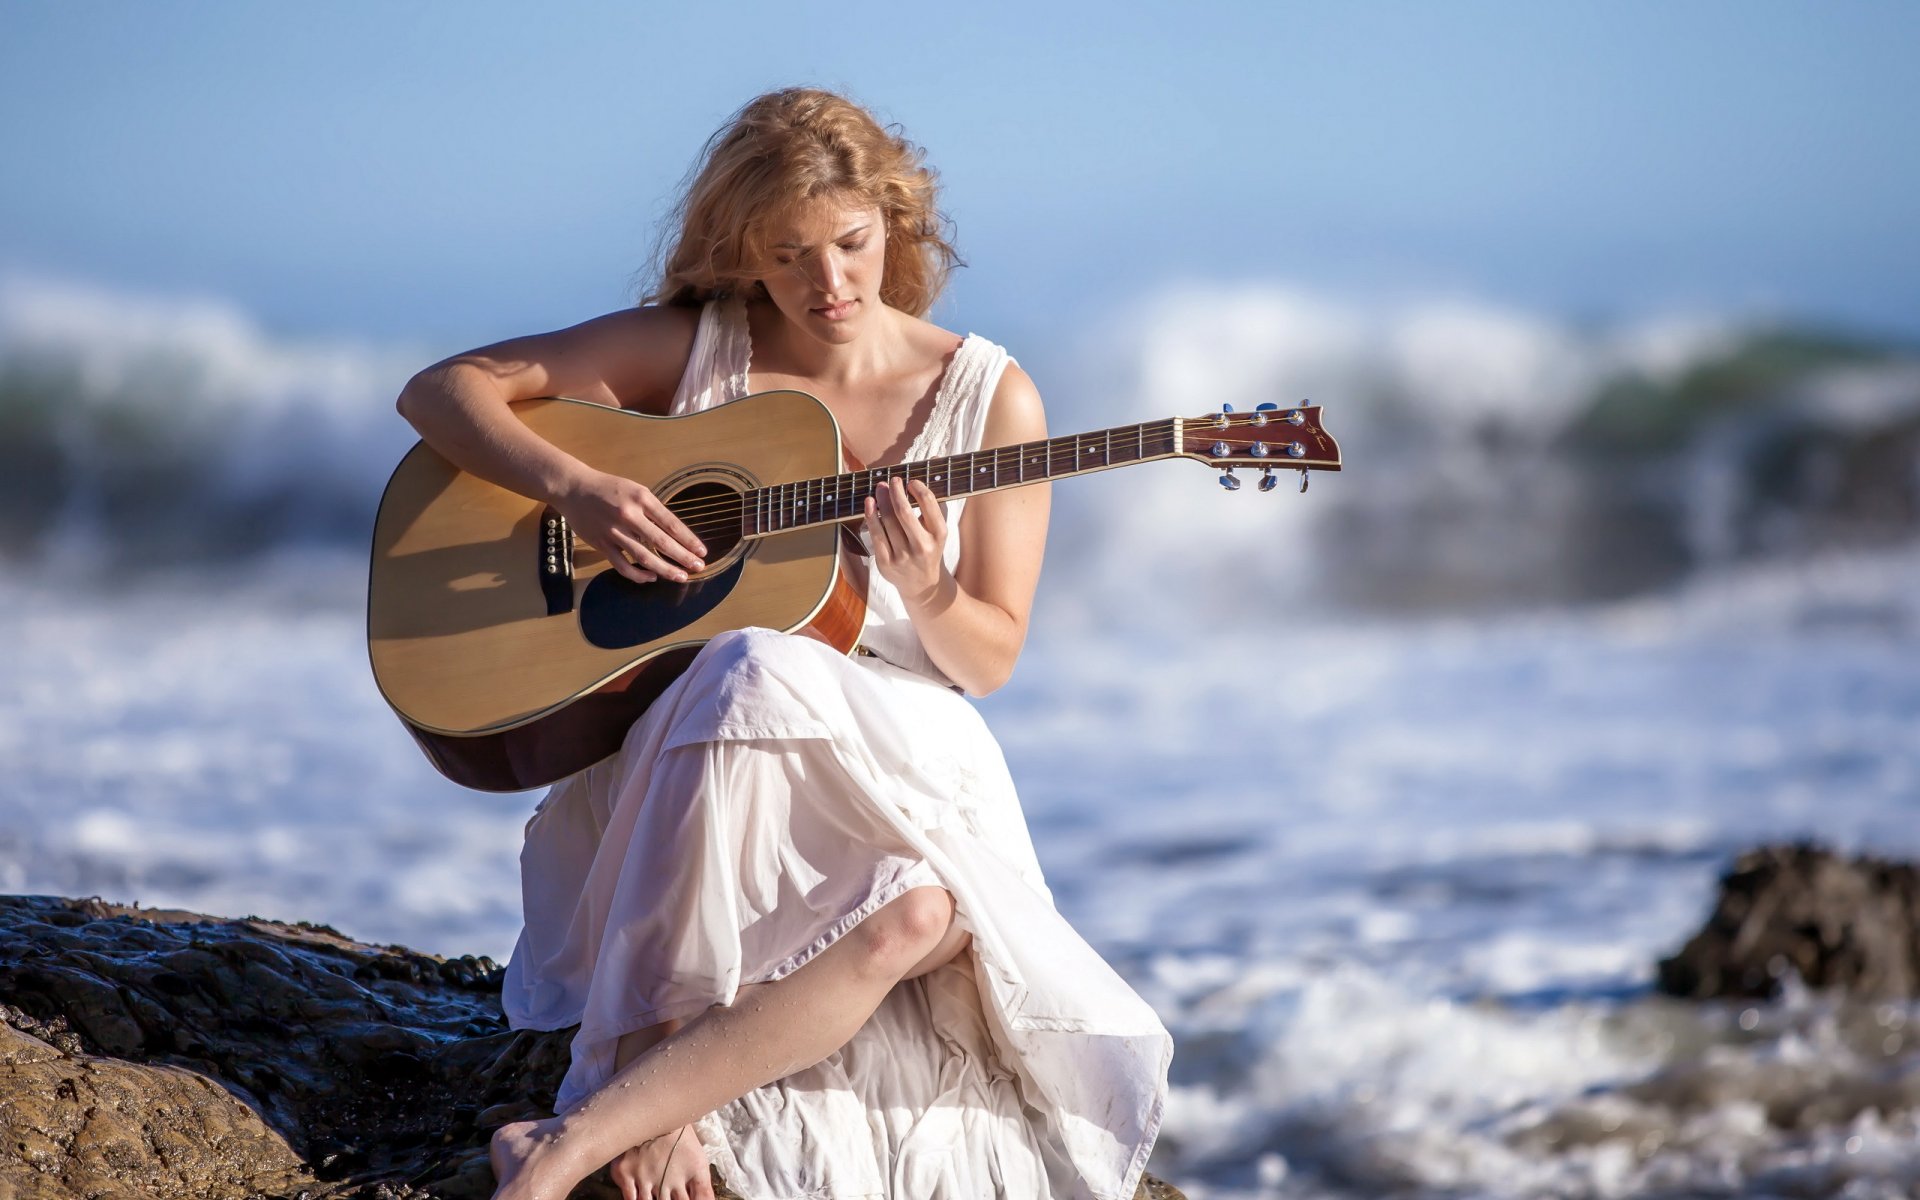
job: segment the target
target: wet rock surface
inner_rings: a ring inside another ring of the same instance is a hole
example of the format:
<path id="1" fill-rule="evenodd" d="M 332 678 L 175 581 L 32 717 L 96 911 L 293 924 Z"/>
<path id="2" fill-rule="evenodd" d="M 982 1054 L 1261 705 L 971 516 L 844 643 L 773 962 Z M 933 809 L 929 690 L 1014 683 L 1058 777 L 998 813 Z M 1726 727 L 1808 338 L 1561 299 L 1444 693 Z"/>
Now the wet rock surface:
<path id="1" fill-rule="evenodd" d="M 1770 998 L 1777 994 L 1784 980 L 1795 973 L 1811 987 L 1838 989 L 1863 999 L 1920 1000 L 1920 866 L 1866 856 L 1850 858 L 1805 843 L 1761 847 L 1745 852 L 1721 879 L 1718 900 L 1706 923 L 1677 954 L 1659 963 L 1659 988 L 1666 993 L 1687 998 Z"/>
<path id="2" fill-rule="evenodd" d="M 0 1196 L 11 1200 L 122 1195 L 220 1200 L 252 1197 L 483 1200 L 494 1191 L 486 1145 L 494 1127 L 543 1115 L 566 1068 L 571 1031 L 509 1031 L 498 1000 L 502 969 L 487 958 L 447 958 L 353 941 L 327 926 L 240 919 L 47 896 L 0 896 Z M 581 1200 L 618 1197 L 603 1170 L 574 1191 Z M 1179 1200 L 1180 1192 L 1149 1177 L 1136 1200 Z"/>

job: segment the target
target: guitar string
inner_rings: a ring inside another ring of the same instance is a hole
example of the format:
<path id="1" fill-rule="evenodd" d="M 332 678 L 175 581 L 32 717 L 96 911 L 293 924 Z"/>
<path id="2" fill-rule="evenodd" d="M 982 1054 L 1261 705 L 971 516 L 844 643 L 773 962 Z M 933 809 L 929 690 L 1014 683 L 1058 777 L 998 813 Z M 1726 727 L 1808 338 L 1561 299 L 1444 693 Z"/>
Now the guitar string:
<path id="1" fill-rule="evenodd" d="M 693 535 L 701 541 L 718 540 L 729 534 L 737 534 L 740 540 L 745 540 L 745 503 L 734 503 L 726 506 L 726 511 L 717 511 L 693 522 L 682 522 Z M 836 516 L 817 516 L 797 526 L 770 531 L 766 536 L 796 532 L 805 528 L 819 528 L 828 524 L 844 524 L 868 518 L 863 511 Z M 960 494 L 961 500 L 981 492 Z M 1011 488 L 1009 484 L 1000 488 L 991 488 L 990 492 Z M 954 499 L 951 494 L 940 499 Z M 744 497 L 734 496 L 735 501 L 740 501 Z M 1030 480 L 1036 484 L 1045 480 Z M 1299 470 L 1289 466 L 1287 470 Z"/>
<path id="2" fill-rule="evenodd" d="M 747 508 L 745 495 L 736 493 L 731 496 L 681 510 L 670 510 L 699 540 L 717 539 L 729 533 L 743 534 Z M 866 519 L 864 501 L 867 494 L 862 496 L 861 510 L 834 515 L 812 516 L 801 525 L 766 531 L 770 535 L 799 529 Z M 949 494 L 939 499 L 964 498 L 989 491 L 1005 490 L 1019 484 L 1004 484 L 996 487 Z M 1053 468 L 1060 466 L 1073 466 L 1072 462 L 1050 461 L 1044 478 L 1027 482 L 1042 482 L 1053 477 Z M 1102 463 L 1101 466 L 1126 465 L 1140 461 L 1136 459 L 1119 464 Z M 777 510 L 784 515 L 789 509 Z M 833 501 L 837 509 L 841 501 Z M 1295 469 L 1283 463 L 1277 465 Z M 809 509 L 818 506 L 810 503 Z"/>
<path id="3" fill-rule="evenodd" d="M 852 480 L 860 475 L 877 476 L 886 479 L 898 474 L 910 480 L 914 478 L 914 468 L 920 468 L 919 474 L 922 482 L 929 482 L 933 464 L 966 458 L 977 459 L 980 455 L 993 454 L 992 466 L 996 471 L 1003 465 L 1002 458 L 1010 454 L 1016 467 L 1027 446 L 1046 446 L 1047 472 L 1049 478 L 1057 465 L 1057 458 L 1064 453 L 1069 464 L 1077 463 L 1087 448 L 1080 444 L 1082 439 L 1102 438 L 1106 443 L 1099 466 L 1130 465 L 1143 459 L 1129 458 L 1117 464 L 1110 461 L 1111 435 L 1117 433 L 1135 432 L 1135 436 L 1148 425 L 1159 425 L 1164 423 L 1158 421 L 1137 427 L 1119 427 L 1039 442 L 1024 443 L 890 465 L 866 468 L 861 470 L 770 485 L 754 490 L 765 491 L 786 487 L 804 488 L 830 480 Z M 744 504 L 745 493 L 734 492 L 727 496 L 691 505 L 684 510 L 676 510 L 668 503 L 669 510 L 684 522 L 689 515 L 697 519 L 710 515 L 722 515 L 737 504 Z M 1211 423 L 1212 418 L 1189 418 L 1197 427 L 1205 420 L 1207 428 L 1222 428 Z M 1226 429 L 1236 426 L 1255 427 L 1250 420 L 1230 421 Z M 1169 440 L 1172 431 L 1169 427 L 1166 431 L 1155 433 L 1156 439 Z M 977 461 L 967 463 L 968 468 L 979 465 Z M 1285 459 L 1271 465 L 1286 465 Z M 946 474 L 953 473 L 950 467 Z"/>
<path id="4" fill-rule="evenodd" d="M 745 493 L 733 494 L 676 510 L 669 501 L 668 509 L 699 537 L 717 536 L 744 522 L 747 506 Z M 1060 450 L 1048 454 L 1043 478 L 949 493 L 939 499 L 961 498 L 1016 486 L 1021 482 L 1041 482 L 1053 478 L 1057 467 L 1076 467 L 1081 457 L 1066 449 L 1062 458 Z M 834 516 L 818 517 L 805 522 L 809 525 L 864 519 L 864 500 L 874 492 L 860 493 L 861 510 Z M 892 478 L 894 471 L 912 481 L 917 477 L 905 470 L 909 463 L 895 467 L 872 468 L 883 480 Z M 826 496 L 807 501 L 807 510 L 816 509 L 829 502 Z M 1102 460 L 1097 466 L 1130 465 L 1144 460 L 1135 458 L 1116 463 Z M 770 487 L 806 487 L 818 480 L 804 480 Z M 840 491 L 836 487 L 831 503 L 837 508 L 842 502 L 838 498 Z M 921 482 L 932 482 L 924 470 L 917 478 Z M 784 515 L 788 510 L 784 506 L 777 511 Z M 1041 461 L 1037 455 L 1028 465 Z M 860 475 L 868 472 L 852 472 L 847 475 Z M 803 491 L 797 494 L 804 498 L 808 494 Z"/>
<path id="5" fill-rule="evenodd" d="M 934 459 L 900 464 L 770 485 L 754 490 L 764 492 L 785 488 L 803 489 L 792 495 L 805 501 L 808 509 L 829 501 L 838 506 L 842 489 L 855 486 L 851 482 L 844 485 L 829 485 L 827 481 L 852 480 L 861 475 L 873 477 L 867 482 L 885 481 L 896 476 L 927 483 L 954 473 L 950 468 L 936 478 L 930 468 L 942 460 Z M 671 501 L 667 502 L 668 510 L 682 522 L 744 513 L 747 493 L 733 492 L 726 496 L 700 501 L 682 508 L 674 508 Z M 1046 456 L 1045 478 L 1051 478 L 1058 467 L 1065 466 L 1076 470 L 1086 455 L 1083 447 L 1050 446 Z M 996 472 L 1003 467 L 1020 467 L 1021 453 L 1012 454 L 1012 462 L 1002 462 L 1004 451 L 1019 450 L 1018 446 L 995 449 L 992 467 Z M 1128 457 L 1115 464 L 1104 450 L 1100 461 L 1089 465 L 1100 467 L 1131 465 L 1146 460 Z M 943 499 L 975 494 L 983 490 L 1000 490 L 1026 481 L 1017 481 L 1013 484 L 997 484 L 987 489 L 972 489 L 963 493 L 949 492 Z M 1281 459 L 1273 463 L 1246 463 L 1234 465 L 1291 467 L 1291 460 Z M 811 493 L 817 486 L 823 494 L 816 497 Z M 824 491 L 825 486 L 835 486 L 830 494 Z M 963 453 L 950 458 L 974 457 Z M 861 492 L 862 500 L 874 492 Z M 1027 465 L 1041 461 L 1037 455 Z M 978 462 L 970 462 L 967 467 L 978 467 Z M 845 518 L 861 515 L 849 512 Z"/>
<path id="6" fill-rule="evenodd" d="M 737 493 L 731 497 L 683 509 L 668 509 L 692 531 L 718 534 L 726 532 L 744 521 L 748 505 L 744 496 Z M 815 514 L 826 507 L 827 515 L 809 515 L 804 525 L 863 518 L 865 499 L 875 493 L 861 492 L 861 509 L 849 512 L 837 512 L 844 504 L 837 494 L 830 500 L 823 497 L 808 501 L 804 512 Z M 958 499 L 1019 486 L 1021 482 L 1039 483 L 1058 477 L 1053 468 L 1075 466 L 1070 462 L 1051 462 L 1044 477 L 935 496 L 938 500 Z M 1298 469 L 1289 462 L 1270 464 L 1236 464 L 1250 467 L 1271 465 L 1285 469 Z M 1128 465 L 1142 460 L 1129 460 L 1125 463 L 1100 463 L 1101 467 Z M 775 511 L 783 515 L 793 511 L 783 507 Z M 786 529 L 771 529 L 768 533 L 786 532 Z"/>
<path id="7" fill-rule="evenodd" d="M 1076 452 L 1078 448 L 1053 445 L 1049 443 L 1026 443 L 1020 445 L 1000 447 L 994 449 L 864 469 L 856 471 L 773 484 L 754 490 L 769 491 L 781 488 L 808 488 L 834 480 L 853 480 L 862 475 L 875 476 L 882 480 L 898 476 L 911 480 L 932 482 L 932 466 L 941 462 L 992 454 L 994 459 L 991 465 L 995 469 L 1018 466 L 1026 445 L 1045 445 L 1049 447 L 1047 455 L 1049 473 L 1058 465 L 1064 453 L 1066 462 L 1072 462 L 1085 455 Z M 702 501 L 683 510 L 673 509 L 670 501 L 667 506 L 678 516 L 696 515 L 744 500 L 744 493 L 736 492 L 712 501 Z M 1128 465 L 1142 460 L 1130 457 L 1116 464 L 1106 461 L 1103 453 L 1103 461 L 1097 465 Z M 964 474 L 949 467 L 940 475 Z M 965 464 L 968 468 L 980 466 L 976 461 Z M 1031 461 L 1038 461 L 1040 456 L 1036 455 Z M 1085 437 L 1098 435 L 1079 435 Z"/>

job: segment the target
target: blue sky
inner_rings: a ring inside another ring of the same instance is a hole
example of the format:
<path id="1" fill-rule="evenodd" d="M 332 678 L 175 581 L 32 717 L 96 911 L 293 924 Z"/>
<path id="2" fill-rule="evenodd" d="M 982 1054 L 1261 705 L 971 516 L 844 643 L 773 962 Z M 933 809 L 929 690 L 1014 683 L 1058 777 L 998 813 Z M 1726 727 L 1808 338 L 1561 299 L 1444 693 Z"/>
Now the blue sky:
<path id="1" fill-rule="evenodd" d="M 1678 309 L 1776 312 L 1920 338 L 1919 5 L 1481 3 L 1162 6 L 1042 4 L 642 5 L 630 3 L 0 3 L 0 268 L 154 292 L 227 297 L 276 330 L 404 339 L 454 349 L 529 329 L 556 327 L 629 302 L 659 215 L 705 136 L 756 91 L 796 81 L 847 88 L 929 149 L 970 264 L 937 317 L 984 333 L 1069 327 L 1108 302 L 1190 280 L 1272 279 L 1346 295 L 1461 293 L 1579 320 L 1610 320 Z"/>

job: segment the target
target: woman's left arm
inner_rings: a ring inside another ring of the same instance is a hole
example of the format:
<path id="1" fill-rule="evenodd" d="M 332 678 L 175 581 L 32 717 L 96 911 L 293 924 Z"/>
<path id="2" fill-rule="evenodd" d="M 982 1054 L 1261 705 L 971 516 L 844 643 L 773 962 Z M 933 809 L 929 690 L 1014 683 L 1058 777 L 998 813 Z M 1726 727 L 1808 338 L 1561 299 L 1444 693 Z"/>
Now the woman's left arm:
<path id="1" fill-rule="evenodd" d="M 936 666 L 971 695 L 986 695 L 1006 682 L 1023 645 L 1043 557 L 1050 502 L 1050 483 L 1043 482 L 969 497 L 961 518 L 964 548 L 956 575 L 943 564 L 946 518 L 930 488 L 918 480 L 908 486 L 896 478 L 867 502 L 867 525 L 876 568 L 898 589 L 922 644 Z M 1047 435 L 1043 405 L 1033 382 L 1016 363 L 1004 369 L 990 403 L 981 449 L 1044 439 Z"/>

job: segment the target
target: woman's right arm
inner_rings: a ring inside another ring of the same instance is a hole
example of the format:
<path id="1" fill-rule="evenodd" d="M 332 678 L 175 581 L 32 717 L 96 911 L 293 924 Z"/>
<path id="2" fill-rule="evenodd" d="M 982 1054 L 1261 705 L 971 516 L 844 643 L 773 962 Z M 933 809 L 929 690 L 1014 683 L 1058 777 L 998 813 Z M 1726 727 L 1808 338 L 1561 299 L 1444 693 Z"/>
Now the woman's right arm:
<path id="1" fill-rule="evenodd" d="M 593 469 L 532 432 L 508 407 L 514 401 L 546 396 L 561 396 L 665 415 L 691 350 L 698 313 L 691 309 L 656 307 L 618 311 L 554 332 L 511 339 L 450 357 L 420 371 L 402 389 L 396 407 L 429 445 L 463 470 L 525 496 L 550 504 L 566 517 L 577 536 L 600 551 L 623 574 L 641 583 L 663 576 L 680 580 L 701 567 L 706 548 L 643 484 Z"/>

